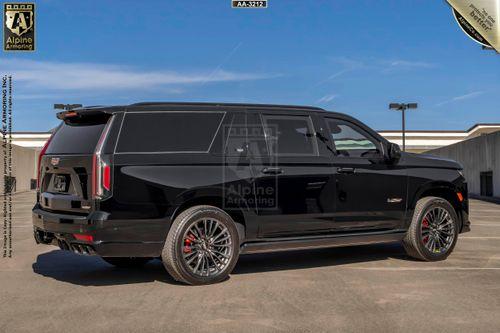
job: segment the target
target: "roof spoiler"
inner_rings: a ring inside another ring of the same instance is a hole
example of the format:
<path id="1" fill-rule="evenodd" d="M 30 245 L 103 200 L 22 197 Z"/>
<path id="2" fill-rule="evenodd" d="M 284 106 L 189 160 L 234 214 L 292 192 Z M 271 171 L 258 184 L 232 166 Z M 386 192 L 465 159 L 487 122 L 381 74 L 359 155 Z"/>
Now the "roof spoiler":
<path id="1" fill-rule="evenodd" d="M 57 113 L 57 118 L 61 120 L 66 120 L 66 119 L 79 117 L 79 114 L 75 111 L 63 111 L 65 112 L 61 112 Z"/>
<path id="2" fill-rule="evenodd" d="M 81 109 L 77 110 L 71 110 L 59 112 L 56 114 L 57 118 L 64 121 L 68 120 L 69 121 L 81 119 L 86 118 L 94 118 L 100 116 L 108 115 L 109 117 L 109 114 L 103 110 Z"/>

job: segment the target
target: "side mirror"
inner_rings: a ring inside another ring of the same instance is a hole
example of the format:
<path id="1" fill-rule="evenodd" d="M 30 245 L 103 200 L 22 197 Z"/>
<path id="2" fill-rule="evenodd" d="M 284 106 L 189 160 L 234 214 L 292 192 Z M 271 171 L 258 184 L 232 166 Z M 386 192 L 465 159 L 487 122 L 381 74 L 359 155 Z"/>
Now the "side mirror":
<path id="1" fill-rule="evenodd" d="M 388 159 L 389 161 L 394 163 L 398 161 L 401 157 L 401 150 L 399 146 L 399 145 L 389 142 L 387 148 L 388 148 L 387 151 Z"/>

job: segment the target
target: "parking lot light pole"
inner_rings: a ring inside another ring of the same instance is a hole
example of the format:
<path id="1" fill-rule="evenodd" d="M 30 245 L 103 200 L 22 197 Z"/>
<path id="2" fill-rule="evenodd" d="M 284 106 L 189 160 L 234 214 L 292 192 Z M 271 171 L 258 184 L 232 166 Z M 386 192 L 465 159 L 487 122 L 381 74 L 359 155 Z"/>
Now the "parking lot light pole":
<path id="1" fill-rule="evenodd" d="M 408 109 L 415 109 L 419 106 L 418 105 L 417 103 L 390 103 L 389 105 L 389 109 L 397 110 L 402 112 L 402 150 L 405 151 L 405 111 Z"/>

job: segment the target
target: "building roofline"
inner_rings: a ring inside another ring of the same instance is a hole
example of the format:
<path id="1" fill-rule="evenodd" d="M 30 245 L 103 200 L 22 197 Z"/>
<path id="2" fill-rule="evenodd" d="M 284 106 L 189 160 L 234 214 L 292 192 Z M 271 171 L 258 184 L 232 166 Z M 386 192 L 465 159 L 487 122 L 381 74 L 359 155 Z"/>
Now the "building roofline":
<path id="1" fill-rule="evenodd" d="M 12 134 L 31 134 L 36 135 L 45 134 L 49 135 L 53 133 L 50 131 L 38 131 L 40 132 L 34 131 L 13 131 Z M 2 135 L 1 132 L 0 135 Z"/>
<path id="2" fill-rule="evenodd" d="M 478 127 L 484 126 L 495 127 L 500 127 L 500 123 L 477 123 L 471 127 L 467 130 L 467 132 L 471 132 L 473 130 Z"/>
<path id="3" fill-rule="evenodd" d="M 498 127 L 500 130 L 500 123 L 478 123 L 465 130 L 407 130 L 404 132 L 409 133 L 450 133 L 465 134 L 473 132 L 476 129 L 482 127 Z M 401 133 L 401 130 L 377 130 L 377 132 L 382 133 Z"/>
<path id="4" fill-rule="evenodd" d="M 457 133 L 464 134 L 462 133 L 467 133 L 470 131 L 458 130 L 405 130 L 406 133 Z M 400 133 L 403 131 L 399 130 L 377 130 L 377 132 L 382 133 Z"/>
<path id="5" fill-rule="evenodd" d="M 163 103 L 153 104 L 157 106 L 167 105 L 172 106 L 180 105 L 193 106 L 199 105 L 216 106 L 227 106 L 232 107 L 236 105 L 240 107 L 252 107 L 259 108 L 270 107 L 284 109 L 294 109 L 318 111 L 331 113 L 344 116 L 349 116 L 347 115 L 314 107 L 286 105 L 262 104 L 248 104 L 226 103 L 169 103 L 167 104 Z M 432 134 L 441 133 L 445 133 L 461 135 L 467 134 L 474 131 L 478 127 L 500 127 L 500 123 L 478 123 L 465 130 L 406 130 L 405 133 L 420 133 L 424 134 L 427 133 Z M 35 135 L 48 134 L 52 134 L 51 130 L 47 131 L 13 131 L 12 134 L 31 134 Z M 400 134 L 402 130 L 376 130 L 376 132 L 383 134 Z M 149 104 L 136 103 L 130 105 L 136 105 L 140 106 Z M 103 107 L 99 106 L 98 108 L 118 108 L 116 107 Z"/>

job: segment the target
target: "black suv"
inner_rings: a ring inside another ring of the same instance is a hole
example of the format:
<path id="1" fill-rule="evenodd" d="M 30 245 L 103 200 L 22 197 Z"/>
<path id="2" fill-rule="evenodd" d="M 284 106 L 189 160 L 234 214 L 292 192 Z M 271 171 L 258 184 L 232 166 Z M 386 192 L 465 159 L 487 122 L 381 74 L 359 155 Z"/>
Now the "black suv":
<path id="1" fill-rule="evenodd" d="M 114 266 L 139 266 L 154 258 L 160 258 L 174 279 L 190 284 L 204 284 L 222 281 L 232 270 L 241 254 L 385 242 L 401 241 L 410 256 L 427 261 L 444 260 L 453 250 L 459 233 L 469 230 L 467 188 L 459 163 L 429 156 L 405 153 L 365 125 L 349 116 L 313 107 L 270 105 L 195 103 L 140 103 L 126 106 L 88 107 L 59 113 L 60 125 L 40 153 L 37 202 L 33 210 L 34 237 L 38 243 L 57 244 L 61 249 L 83 254 L 96 254 Z"/>

